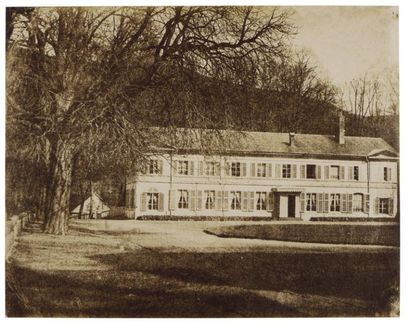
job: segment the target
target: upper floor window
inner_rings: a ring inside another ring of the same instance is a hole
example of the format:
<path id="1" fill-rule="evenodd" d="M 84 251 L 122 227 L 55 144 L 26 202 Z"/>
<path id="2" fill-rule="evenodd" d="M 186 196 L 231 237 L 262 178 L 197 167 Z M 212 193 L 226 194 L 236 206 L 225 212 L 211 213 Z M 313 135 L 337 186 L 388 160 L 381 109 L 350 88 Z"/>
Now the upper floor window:
<path id="1" fill-rule="evenodd" d="M 307 193 L 306 196 L 306 210 L 309 211 L 316 211 L 316 194 L 314 193 Z"/>
<path id="2" fill-rule="evenodd" d="M 205 162 L 205 169 L 204 171 L 205 175 L 210 176 L 215 176 L 217 171 L 217 163 L 215 162 Z"/>
<path id="3" fill-rule="evenodd" d="M 208 209 L 215 209 L 215 191 L 213 190 L 206 190 L 204 191 L 205 195 L 205 208 Z"/>
<path id="4" fill-rule="evenodd" d="M 177 173 L 180 175 L 188 175 L 188 161 L 178 161 L 177 164 Z"/>
<path id="5" fill-rule="evenodd" d="M 315 165 L 310 164 L 306 165 L 306 178 L 309 179 L 316 179 L 316 165 Z"/>
<path id="6" fill-rule="evenodd" d="M 233 176 L 240 177 L 241 175 L 241 163 L 239 162 L 235 162 L 231 163 L 231 176 Z"/>
<path id="7" fill-rule="evenodd" d="M 178 200 L 178 208 L 183 209 L 188 209 L 188 190 L 178 190 L 179 197 Z"/>
<path id="8" fill-rule="evenodd" d="M 354 166 L 353 169 L 353 180 L 354 180 L 358 181 L 359 179 L 359 168 L 358 166 Z"/>
<path id="9" fill-rule="evenodd" d="M 256 192 L 256 210 L 266 210 L 266 203 L 267 193 L 265 192 Z"/>
<path id="10" fill-rule="evenodd" d="M 160 174 L 160 164 L 159 160 L 154 159 L 150 159 L 148 165 L 148 173 L 151 174 Z"/>
<path id="11" fill-rule="evenodd" d="M 384 181 L 391 181 L 391 168 L 385 167 L 384 168 Z"/>
<path id="12" fill-rule="evenodd" d="M 330 211 L 334 212 L 335 211 L 340 211 L 340 194 L 330 194 Z"/>
<path id="13" fill-rule="evenodd" d="M 239 191 L 231 191 L 231 209 L 234 210 L 240 210 L 241 208 L 241 192 Z"/>
<path id="14" fill-rule="evenodd" d="M 266 163 L 258 163 L 257 166 L 257 177 L 266 177 L 267 175 L 267 168 Z"/>
<path id="15" fill-rule="evenodd" d="M 339 179 L 340 175 L 340 166 L 337 166 L 333 165 L 331 166 L 330 167 L 330 179 Z"/>
<path id="16" fill-rule="evenodd" d="M 283 164 L 282 167 L 282 178 L 291 178 L 291 164 Z"/>
<path id="17" fill-rule="evenodd" d="M 159 198 L 159 193 L 147 193 L 147 205 L 148 210 L 158 210 Z"/>

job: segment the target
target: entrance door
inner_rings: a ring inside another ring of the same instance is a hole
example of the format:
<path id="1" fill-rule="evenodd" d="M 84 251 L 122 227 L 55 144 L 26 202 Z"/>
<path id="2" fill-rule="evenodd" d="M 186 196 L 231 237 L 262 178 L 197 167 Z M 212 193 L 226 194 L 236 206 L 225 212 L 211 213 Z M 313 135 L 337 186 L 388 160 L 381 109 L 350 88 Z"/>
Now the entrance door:
<path id="1" fill-rule="evenodd" d="M 288 195 L 288 217 L 293 218 L 295 217 L 295 195 Z"/>

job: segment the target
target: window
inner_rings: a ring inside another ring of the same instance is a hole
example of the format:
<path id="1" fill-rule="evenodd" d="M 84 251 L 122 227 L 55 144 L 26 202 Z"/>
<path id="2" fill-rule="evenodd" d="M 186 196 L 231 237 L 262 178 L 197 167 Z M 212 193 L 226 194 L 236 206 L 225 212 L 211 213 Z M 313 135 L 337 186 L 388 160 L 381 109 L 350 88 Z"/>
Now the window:
<path id="1" fill-rule="evenodd" d="M 358 166 L 354 166 L 353 169 L 353 180 L 354 180 L 358 181 L 359 179 L 359 168 Z"/>
<path id="2" fill-rule="evenodd" d="M 314 193 L 307 193 L 306 196 L 306 211 L 316 211 L 316 194 Z"/>
<path id="3" fill-rule="evenodd" d="M 340 211 L 340 194 L 330 194 L 330 211 L 334 212 L 336 211 Z"/>
<path id="4" fill-rule="evenodd" d="M 316 179 L 316 165 L 312 165 L 308 164 L 307 166 L 306 164 L 306 177 L 309 179 Z"/>
<path id="5" fill-rule="evenodd" d="M 148 209 L 149 210 L 158 210 L 159 193 L 147 193 Z"/>
<path id="6" fill-rule="evenodd" d="M 385 167 L 384 168 L 384 181 L 391 181 L 391 168 Z"/>
<path id="7" fill-rule="evenodd" d="M 235 163 L 231 163 L 231 176 L 235 176 L 237 177 L 241 176 L 241 163 L 239 162 L 233 162 Z"/>
<path id="8" fill-rule="evenodd" d="M 187 209 L 188 207 L 188 190 L 178 190 L 179 195 L 178 204 L 178 208 L 183 209 Z"/>
<path id="9" fill-rule="evenodd" d="M 158 174 L 160 173 L 159 162 L 159 161 L 154 159 L 150 159 L 149 161 L 148 168 L 148 173 L 151 174 Z"/>
<path id="10" fill-rule="evenodd" d="M 188 175 L 188 161 L 178 161 L 177 166 L 177 173 L 180 175 Z"/>
<path id="11" fill-rule="evenodd" d="M 356 212 L 362 212 L 363 210 L 363 194 L 359 193 L 355 193 L 353 196 L 353 211 Z"/>
<path id="12" fill-rule="evenodd" d="M 389 198 L 380 198 L 379 201 L 379 213 L 382 214 L 389 214 Z"/>
<path id="13" fill-rule="evenodd" d="M 239 191 L 231 191 L 231 209 L 234 210 L 240 210 L 241 208 L 241 192 Z"/>
<path id="14" fill-rule="evenodd" d="M 291 165 L 289 164 L 283 164 L 282 167 L 282 177 L 285 178 L 291 178 Z"/>
<path id="15" fill-rule="evenodd" d="M 266 167 L 267 167 L 265 163 L 258 163 L 257 166 L 257 177 L 266 177 L 267 175 L 266 171 L 267 173 Z"/>
<path id="16" fill-rule="evenodd" d="M 257 203 L 256 204 L 256 210 L 266 210 L 266 203 L 267 193 L 265 192 L 256 192 Z"/>
<path id="17" fill-rule="evenodd" d="M 339 179 L 339 175 L 340 167 L 338 166 L 330 166 L 330 179 Z"/>
<path id="18" fill-rule="evenodd" d="M 205 190 L 205 208 L 208 209 L 215 209 L 215 191 L 213 190 Z"/>
<path id="19" fill-rule="evenodd" d="M 205 162 L 205 175 L 210 176 L 215 176 L 217 171 L 216 169 L 217 163 L 215 162 Z"/>

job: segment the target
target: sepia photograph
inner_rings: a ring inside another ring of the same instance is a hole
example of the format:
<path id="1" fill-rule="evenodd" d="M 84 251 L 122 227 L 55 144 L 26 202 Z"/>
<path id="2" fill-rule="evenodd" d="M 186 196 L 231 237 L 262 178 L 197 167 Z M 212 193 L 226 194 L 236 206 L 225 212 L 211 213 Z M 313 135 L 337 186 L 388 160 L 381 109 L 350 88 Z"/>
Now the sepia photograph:
<path id="1" fill-rule="evenodd" d="M 118 7 L 98 6 L 9 6 L 5 8 L 5 114 L 5 313 L 6 317 L 67 318 L 246 318 L 400 317 L 400 199 L 399 72 L 399 6 L 286 6 L 282 5 L 254 6 L 249 5 L 137 6 Z"/>

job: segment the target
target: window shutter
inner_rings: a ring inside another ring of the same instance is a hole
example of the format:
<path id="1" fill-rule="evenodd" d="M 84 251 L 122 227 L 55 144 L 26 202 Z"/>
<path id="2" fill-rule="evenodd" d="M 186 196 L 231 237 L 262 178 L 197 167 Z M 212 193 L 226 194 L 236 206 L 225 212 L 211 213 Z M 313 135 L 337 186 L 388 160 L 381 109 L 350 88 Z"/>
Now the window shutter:
<path id="1" fill-rule="evenodd" d="M 394 202 L 393 198 L 389 198 L 388 203 L 388 213 L 391 217 L 393 215 L 394 211 Z"/>
<path id="2" fill-rule="evenodd" d="M 255 175 L 255 163 L 251 163 L 251 173 L 250 171 L 251 177 L 255 177 L 256 173 Z"/>
<path id="3" fill-rule="evenodd" d="M 292 164 L 291 171 L 291 178 L 292 178 L 296 179 L 297 173 L 297 166 L 296 164 Z"/>
<path id="4" fill-rule="evenodd" d="M 249 192 L 249 198 L 248 207 L 249 211 L 254 211 L 254 192 Z"/>
<path id="5" fill-rule="evenodd" d="M 324 179 L 329 179 L 329 170 L 330 170 L 329 166 L 324 166 Z"/>
<path id="6" fill-rule="evenodd" d="M 317 211 L 318 213 L 322 213 L 323 211 L 323 193 L 318 193 L 318 202 Z"/>
<path id="7" fill-rule="evenodd" d="M 374 213 L 377 214 L 379 213 L 379 201 L 380 201 L 378 197 L 376 197 L 374 203 Z"/>
<path id="8" fill-rule="evenodd" d="M 226 164 L 225 170 L 226 168 L 226 176 L 230 176 L 231 174 L 231 165 L 228 161 Z"/>
<path id="9" fill-rule="evenodd" d="M 222 191 L 217 191 L 216 209 L 218 210 L 222 210 Z"/>
<path id="10" fill-rule="evenodd" d="M 323 168 L 319 165 L 317 165 L 316 168 L 316 179 L 320 179 L 322 178 L 321 175 L 321 168 Z"/>
<path id="11" fill-rule="evenodd" d="M 178 162 L 175 160 L 173 160 L 172 163 L 172 171 L 175 176 L 177 173 L 177 166 Z"/>
<path id="12" fill-rule="evenodd" d="M 365 194 L 363 198 L 364 204 L 363 203 L 363 208 L 365 213 L 369 213 L 369 207 L 370 199 L 369 194 Z"/>
<path id="13" fill-rule="evenodd" d="M 141 212 L 147 211 L 146 210 L 147 201 L 147 197 L 146 193 L 141 193 L 140 203 L 140 208 Z"/>
<path id="14" fill-rule="evenodd" d="M 197 190 L 196 192 L 197 200 L 196 209 L 198 210 L 202 210 L 202 192 L 201 190 Z"/>
<path id="15" fill-rule="evenodd" d="M 341 212 L 345 213 L 346 211 L 347 213 L 347 194 L 344 193 L 342 194 L 341 195 L 342 200 L 341 205 Z"/>
<path id="16" fill-rule="evenodd" d="M 354 168 L 350 166 L 348 168 L 348 180 L 353 180 L 353 172 Z"/>
<path id="17" fill-rule="evenodd" d="M 305 179 L 306 177 L 306 165 L 301 165 L 300 168 L 300 179 Z"/>
<path id="18" fill-rule="evenodd" d="M 169 193 L 169 209 L 171 210 L 175 210 L 176 200 L 176 191 L 174 190 L 170 190 Z"/>
<path id="19" fill-rule="evenodd" d="M 246 163 L 241 163 L 241 169 L 240 176 L 244 176 L 248 175 L 246 173 Z"/>
<path id="20" fill-rule="evenodd" d="M 205 162 L 201 161 L 199 163 L 199 174 L 201 177 L 204 173 L 204 163 Z"/>
<path id="21" fill-rule="evenodd" d="M 229 193 L 228 191 L 224 191 L 223 194 L 223 210 L 225 211 L 229 209 Z"/>
<path id="22" fill-rule="evenodd" d="M 275 164 L 275 177 L 277 178 L 281 178 L 281 164 Z"/>
<path id="23" fill-rule="evenodd" d="M 195 202 L 196 204 L 196 194 L 195 190 L 189 190 L 188 195 L 188 209 L 192 211 L 195 211 L 196 209 Z"/>
<path id="24" fill-rule="evenodd" d="M 269 163 L 267 165 L 267 177 L 272 177 L 272 165 L 273 164 Z"/>
<path id="25" fill-rule="evenodd" d="M 194 174 L 194 169 L 195 163 L 194 161 L 190 161 L 188 162 L 189 168 L 189 175 L 193 176 Z"/>
<path id="26" fill-rule="evenodd" d="M 248 192 L 246 191 L 245 190 L 242 194 L 242 211 L 248 211 Z"/>
<path id="27" fill-rule="evenodd" d="M 221 175 L 221 164 L 220 163 L 216 163 L 216 175 L 219 176 Z"/>
<path id="28" fill-rule="evenodd" d="M 135 189 L 133 189 L 135 188 L 131 189 L 131 203 L 130 207 L 133 208 L 135 208 Z"/>
<path id="29" fill-rule="evenodd" d="M 274 209 L 274 194 L 273 192 L 269 192 L 268 196 L 267 211 L 271 211 L 271 213 Z"/>
<path id="30" fill-rule="evenodd" d="M 323 212 L 328 213 L 329 211 L 329 194 L 325 193 L 323 195 Z"/>
<path id="31" fill-rule="evenodd" d="M 305 212 L 305 193 L 301 193 L 300 196 L 300 211 L 301 213 Z"/>
<path id="32" fill-rule="evenodd" d="M 340 171 L 340 177 L 339 175 L 340 180 L 344 180 L 345 178 L 345 167 L 343 166 L 341 166 L 339 167 Z"/>
<path id="33" fill-rule="evenodd" d="M 352 213 L 353 203 L 353 196 L 352 194 L 348 194 L 348 204 L 347 208 L 348 206 L 347 211 L 348 213 Z"/>
<path id="34" fill-rule="evenodd" d="M 388 181 L 391 181 L 392 177 L 392 169 L 390 168 L 388 168 Z"/>
<path id="35" fill-rule="evenodd" d="M 164 211 L 164 195 L 163 193 L 159 193 L 158 206 L 158 210 L 160 211 Z"/>

